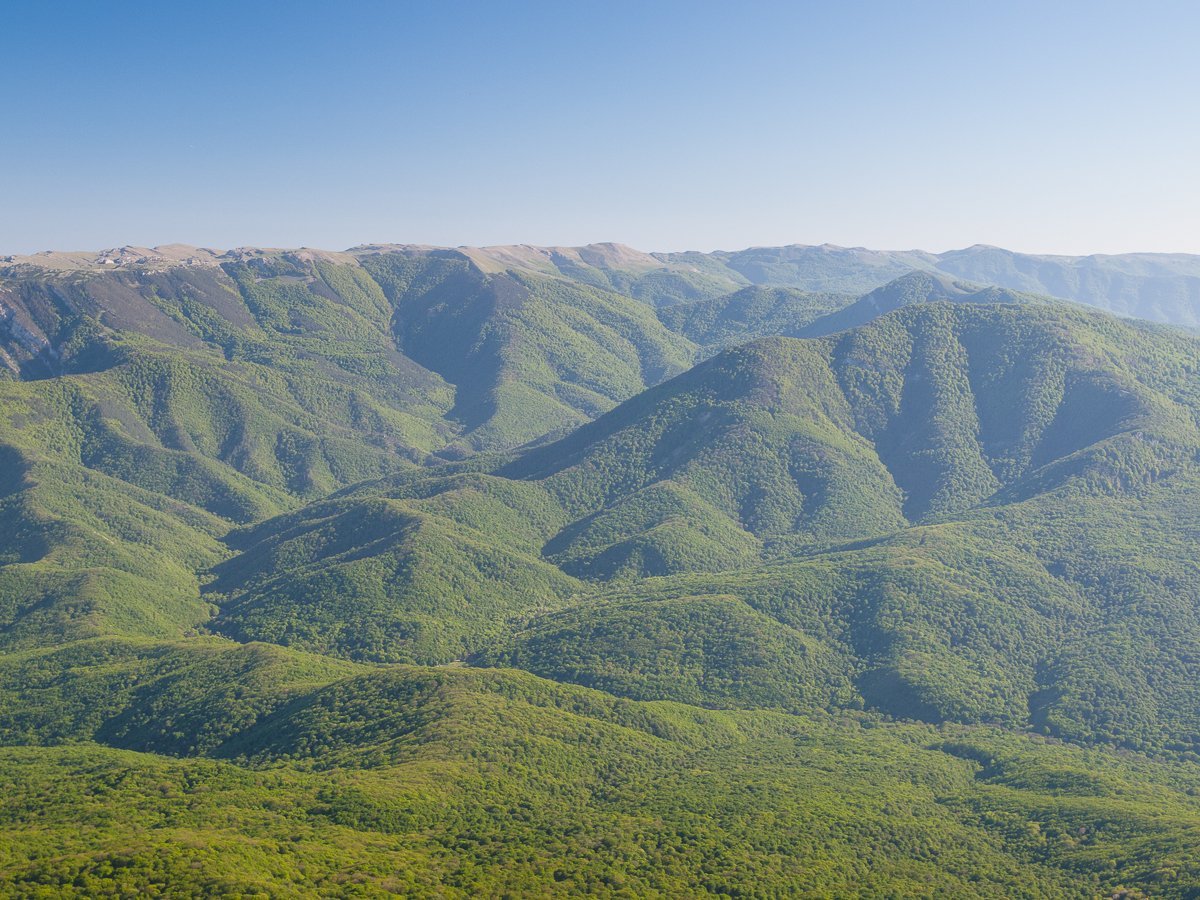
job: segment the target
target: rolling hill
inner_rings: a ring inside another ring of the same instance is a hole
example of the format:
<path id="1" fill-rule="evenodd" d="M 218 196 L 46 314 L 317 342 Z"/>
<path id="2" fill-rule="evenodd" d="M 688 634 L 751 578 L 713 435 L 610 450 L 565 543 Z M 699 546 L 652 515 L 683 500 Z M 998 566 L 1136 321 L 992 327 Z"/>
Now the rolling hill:
<path id="1" fill-rule="evenodd" d="M 797 247 L 708 254 L 643 254 L 618 245 L 446 249 L 373 244 L 348 251 L 164 248 L 14 258 L 0 264 L 0 827 L 0 891 L 26 897 L 155 894 L 494 896 L 1193 896 L 1200 886 L 1200 379 L 1200 341 L 1189 332 L 1047 298 L 1057 293 L 1127 313 L 1157 302 L 1155 317 L 1187 324 L 1187 258 L 1033 259 L 985 248 L 940 255 Z"/>

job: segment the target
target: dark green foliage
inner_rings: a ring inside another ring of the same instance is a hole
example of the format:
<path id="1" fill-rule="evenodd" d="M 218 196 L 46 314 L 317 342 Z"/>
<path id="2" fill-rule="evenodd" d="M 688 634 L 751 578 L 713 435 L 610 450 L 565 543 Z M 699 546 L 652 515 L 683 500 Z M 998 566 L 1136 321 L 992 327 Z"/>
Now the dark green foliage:
<path id="1" fill-rule="evenodd" d="M 99 740 L 112 746 L 173 755 L 211 754 L 293 695 L 352 672 L 352 665 L 263 644 L 240 645 L 212 640 L 194 640 L 187 643 L 161 644 L 140 640 L 102 638 L 48 650 L 12 654 L 0 660 L 0 744 L 54 743 Z"/>
<path id="2" fill-rule="evenodd" d="M 641 489 L 594 514 L 569 525 L 544 545 L 543 553 L 568 573 L 595 579 L 642 577 L 688 571 L 714 571 L 734 568 L 754 562 L 762 550 L 761 542 L 687 487 L 670 481 L 662 481 Z"/>
<path id="3" fill-rule="evenodd" d="M 384 499 L 334 501 L 266 526 L 237 540 L 246 550 L 216 568 L 210 596 L 222 606 L 214 628 L 238 638 L 262 640 L 365 660 L 443 662 L 459 658 L 505 630 L 506 622 L 558 605 L 579 587 L 573 579 L 532 553 L 494 542 L 488 529 L 498 505 L 502 514 L 511 512 L 478 492 L 467 492 L 456 505 L 446 494 L 423 503 Z M 449 515 L 438 514 L 448 505 Z"/>
<path id="4" fill-rule="evenodd" d="M 847 676 L 847 660 L 813 640 L 731 597 L 707 596 L 629 603 L 590 604 L 539 619 L 532 629 L 515 634 L 511 646 L 490 653 L 474 662 L 505 665 L 639 699 L 670 699 L 694 704 L 760 708 L 780 707 L 799 711 L 848 705 L 856 695 Z"/>
<path id="5" fill-rule="evenodd" d="M 493 449 L 509 447 L 581 424 L 645 388 L 683 370 L 694 358 L 693 344 L 667 331 L 645 305 L 613 292 L 531 272 L 484 273 L 464 255 L 448 252 L 430 255 L 391 253 L 362 257 L 362 264 L 380 283 L 396 305 L 395 328 L 399 346 L 414 359 L 456 385 L 460 395 L 451 416 L 467 430 L 469 449 Z"/>
<path id="6" fill-rule="evenodd" d="M 108 272 L 6 269 L 0 283 L 0 797 L 0 892 L 21 896 L 552 896 L 1194 896 L 1200 887 L 1200 561 L 1200 345 L 1185 334 L 918 272 L 856 300 L 745 284 L 850 283 L 931 259 L 822 248 L 647 256 L 613 244 L 583 248 L 363 249 L 354 254 L 240 251 L 212 264 Z M 727 350 L 674 378 L 697 355 Z"/>
<path id="7" fill-rule="evenodd" d="M 677 304 L 657 310 L 660 320 L 668 327 L 708 350 L 715 351 L 766 336 L 800 336 L 810 324 L 851 303 L 854 298 L 850 295 L 829 293 L 812 293 L 786 288 L 768 288 L 755 286 L 705 301 Z"/>

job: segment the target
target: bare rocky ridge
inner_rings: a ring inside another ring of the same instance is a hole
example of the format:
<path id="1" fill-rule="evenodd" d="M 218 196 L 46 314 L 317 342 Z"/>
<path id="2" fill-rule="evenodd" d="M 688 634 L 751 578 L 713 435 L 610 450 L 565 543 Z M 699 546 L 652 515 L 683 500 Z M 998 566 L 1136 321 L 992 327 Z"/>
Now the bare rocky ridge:
<path id="1" fill-rule="evenodd" d="M 749 248 L 737 251 L 647 253 L 618 243 L 599 243 L 576 247 L 517 245 L 448 248 L 425 245 L 380 243 L 360 245 L 344 251 L 246 247 L 222 250 L 173 243 L 152 248 L 129 246 L 101 251 L 53 251 L 0 257 L 0 274 L 35 272 L 159 271 L 176 267 L 211 267 L 257 259 L 284 259 L 349 264 L 370 256 L 391 253 L 419 255 L 455 253 L 489 276 L 514 271 L 563 278 L 628 295 L 657 307 L 711 299 L 753 285 L 862 295 L 913 271 L 925 271 L 957 280 L 1072 300 L 1123 315 L 1190 327 L 1200 326 L 1200 255 L 1139 253 L 1112 255 L 1066 256 L 1024 254 L 982 244 L 938 254 L 919 250 L 883 251 L 823 244 Z"/>

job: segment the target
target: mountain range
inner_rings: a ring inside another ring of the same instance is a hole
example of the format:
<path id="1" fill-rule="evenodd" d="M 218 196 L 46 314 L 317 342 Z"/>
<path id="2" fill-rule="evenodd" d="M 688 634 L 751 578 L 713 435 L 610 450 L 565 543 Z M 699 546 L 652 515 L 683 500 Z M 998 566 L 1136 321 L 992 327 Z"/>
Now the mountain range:
<path id="1" fill-rule="evenodd" d="M 363 246 L 345 252 L 167 247 L 0 259 L 0 785 L 0 883 L 17 895 L 198 894 L 745 896 L 1194 896 L 1200 889 L 1200 562 L 1200 256 L 1035 257 L 983 246 L 941 254 L 800 246 L 711 253 L 645 253 L 609 243 L 578 248 Z"/>

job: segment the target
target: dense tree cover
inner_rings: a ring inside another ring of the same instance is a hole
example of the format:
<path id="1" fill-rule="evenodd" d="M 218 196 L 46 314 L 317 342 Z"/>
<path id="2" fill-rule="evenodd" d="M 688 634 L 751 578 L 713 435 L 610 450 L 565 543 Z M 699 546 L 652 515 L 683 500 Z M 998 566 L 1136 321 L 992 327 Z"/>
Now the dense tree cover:
<path id="1" fill-rule="evenodd" d="M 206 595 L 224 609 L 212 625 L 238 638 L 276 641 L 362 660 L 503 662 L 636 698 L 670 698 L 721 706 L 862 707 L 929 721 L 996 722 L 1077 739 L 1155 751 L 1200 752 L 1195 721 L 1194 598 L 1200 591 L 1194 560 L 1195 344 L 1191 338 L 1050 305 L 926 303 L 923 282 L 914 301 L 862 328 L 816 341 L 765 339 L 731 350 L 628 402 L 561 441 L 528 452 L 488 473 L 378 481 L 243 533 Z M 1138 544 L 1154 533 L 1154 559 Z M 588 582 L 561 580 L 559 569 Z"/>
<path id="2" fill-rule="evenodd" d="M 1188 896 L 1200 877 L 1194 851 L 1200 820 L 1200 775 L 1191 767 L 1077 749 L 979 727 L 896 725 L 868 717 L 806 718 L 758 712 L 718 713 L 670 703 L 635 703 L 506 671 L 390 668 L 359 676 L 324 672 L 326 683 L 281 705 L 207 755 L 166 756 L 111 749 L 92 742 L 62 743 L 64 732 L 26 735 L 51 747 L 0 749 L 1 823 L 0 876 L 16 891 L 35 896 L 232 893 L 444 896 L 591 893 L 612 896 L 767 896 L 782 893 L 936 896 L 1090 896 L 1129 885 L 1163 896 Z M 321 677 L 310 662 L 276 660 L 290 679 Z M 144 645 L 138 654 L 161 658 L 188 652 Z M 225 668 L 208 674 L 237 683 L 240 677 Z M 94 646 L 91 665 L 108 669 Z"/>
<path id="3" fill-rule="evenodd" d="M 755 286 L 702 301 L 683 302 L 660 308 L 657 314 L 663 323 L 709 351 L 716 351 L 765 336 L 801 336 L 807 326 L 850 304 L 854 299 L 853 295 L 830 293 L 813 293 L 793 289 Z"/>
<path id="4" fill-rule="evenodd" d="M 264 640 L 371 661 L 443 662 L 462 657 L 488 638 L 504 633 L 508 621 L 530 612 L 558 606 L 582 585 L 537 555 L 495 541 L 494 536 L 423 511 L 421 505 L 383 498 L 342 503 L 333 515 L 327 505 L 317 520 L 301 515 L 254 543 L 246 552 L 216 567 L 207 596 L 222 607 L 211 627 L 238 638 Z"/>
<path id="5" fill-rule="evenodd" d="M 399 348 L 458 387 L 459 397 L 451 416 L 468 431 L 463 450 L 509 447 L 581 424 L 652 384 L 689 366 L 695 354 L 695 345 L 667 330 L 646 306 L 620 294 L 568 280 L 519 271 L 484 273 L 466 255 L 447 253 L 432 257 L 391 253 L 363 257 L 362 263 L 395 302 L 395 331 Z"/>
<path id="6" fill-rule="evenodd" d="M 834 894 L 996 896 L 1194 895 L 1200 888 L 1200 571 L 1200 346 L 1190 335 L 928 274 L 910 274 L 859 299 L 745 285 L 864 262 L 861 254 L 776 253 L 654 256 L 603 245 L 575 250 L 365 248 L 356 255 L 246 251 L 215 266 L 107 273 L 10 271 L 0 277 L 0 517 L 0 890 L 22 895 L 545 895 L 587 892 L 618 896 Z"/>
<path id="7" fill-rule="evenodd" d="M 613 293 L 536 275 L 486 275 L 465 259 L 385 254 L 364 268 L 352 257 L 253 252 L 218 266 L 96 273 L 12 269 L 0 277 L 0 345 L 7 368 L 0 367 L 0 448 L 6 468 L 0 499 L 9 528 L 0 573 L 0 646 L 21 646 L 107 633 L 179 636 L 210 617 L 197 575 L 226 554 L 215 540 L 235 525 L 259 521 L 351 483 L 402 472 L 434 451 L 456 454 L 473 445 L 511 446 L 594 415 L 691 362 L 693 346 L 665 329 L 643 303 Z M 447 279 L 482 296 L 479 319 L 432 325 L 441 344 L 435 365 L 457 379 L 453 385 L 400 351 L 430 337 L 417 326 L 430 285 Z M 399 633 L 385 618 L 351 641 L 366 658 L 412 659 L 410 652 L 380 648 L 389 640 L 412 640 L 443 655 L 464 652 L 453 628 L 410 622 Z M 533 594 L 555 596 L 570 580 L 538 561 L 513 560 L 484 546 L 468 556 L 506 572 L 541 567 Z M 434 528 L 421 528 L 410 551 L 433 561 L 452 553 Z M 330 574 L 312 587 L 311 607 L 319 607 L 340 582 Z M 410 592 L 443 590 L 440 576 L 421 572 Z M 330 632 L 315 644 L 302 635 L 294 640 L 324 647 L 346 644 Z M 328 631 L 329 619 L 313 615 L 300 629 Z M 265 632 L 280 641 L 290 632 L 286 622 Z M 472 575 L 491 585 L 506 575 Z M 473 349 L 491 339 L 496 352 Z M 509 306 L 488 305 L 503 294 Z"/>
<path id="8" fill-rule="evenodd" d="M 796 711 L 843 708 L 855 704 L 847 657 L 732 597 L 704 596 L 578 607 L 539 618 L 532 627 L 513 636 L 511 645 L 490 650 L 471 661 L 478 664 L 501 664 L 639 699 L 671 699 L 694 704 L 758 708 L 780 707 Z"/>

